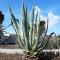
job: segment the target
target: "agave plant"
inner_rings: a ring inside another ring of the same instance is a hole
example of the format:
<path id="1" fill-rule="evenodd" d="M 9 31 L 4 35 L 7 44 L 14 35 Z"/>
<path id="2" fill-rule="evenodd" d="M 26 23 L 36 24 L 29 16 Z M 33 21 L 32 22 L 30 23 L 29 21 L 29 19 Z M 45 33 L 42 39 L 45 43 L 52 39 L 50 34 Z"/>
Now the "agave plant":
<path id="1" fill-rule="evenodd" d="M 40 21 L 40 18 L 39 20 L 39 24 L 37 21 L 38 14 L 37 12 L 36 16 L 34 15 L 35 9 L 35 7 L 33 7 L 31 15 L 31 20 L 30 24 L 29 21 L 27 11 L 27 6 L 25 9 L 24 4 L 23 2 L 22 5 L 22 18 L 21 16 L 22 20 L 22 27 L 23 37 L 21 37 L 20 27 L 19 22 L 19 20 L 15 18 L 15 17 L 12 11 L 10 5 L 9 8 L 11 19 L 11 23 L 13 23 L 12 26 L 14 29 L 16 33 L 17 39 L 17 40 L 19 43 L 20 48 L 22 48 L 24 52 L 25 60 L 28 60 L 32 58 L 33 59 L 37 53 L 39 53 L 44 49 L 48 42 L 50 38 L 54 33 L 51 33 L 48 38 L 46 38 L 47 34 L 48 26 L 48 18 L 47 21 L 47 28 L 45 28 L 45 21 Z M 35 19 L 33 18 L 35 17 Z"/>

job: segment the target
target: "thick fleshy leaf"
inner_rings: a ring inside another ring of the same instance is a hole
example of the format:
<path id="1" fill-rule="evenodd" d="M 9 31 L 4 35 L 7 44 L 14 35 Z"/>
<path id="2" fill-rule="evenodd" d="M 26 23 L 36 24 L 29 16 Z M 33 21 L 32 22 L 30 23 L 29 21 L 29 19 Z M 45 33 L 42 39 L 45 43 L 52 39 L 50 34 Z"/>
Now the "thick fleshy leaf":
<path id="1" fill-rule="evenodd" d="M 34 17 L 35 5 L 32 10 L 31 18 L 30 29 L 30 45 L 32 49 L 32 47 L 33 41 L 32 43 L 33 39 L 33 29 L 34 21 Z"/>
<path id="2" fill-rule="evenodd" d="M 21 39 L 20 32 L 19 21 L 20 20 L 16 19 L 12 12 L 11 8 L 10 7 L 9 5 L 9 9 L 11 18 L 11 22 L 13 22 L 13 24 L 12 25 L 17 35 L 17 39 L 21 47 L 23 47 L 23 43 Z"/>
<path id="3" fill-rule="evenodd" d="M 37 51 L 42 51 L 46 46 L 50 39 L 53 34 L 55 34 L 55 38 L 56 36 L 57 35 L 53 32 L 52 32 L 47 39 L 41 48 L 38 48 Z"/>

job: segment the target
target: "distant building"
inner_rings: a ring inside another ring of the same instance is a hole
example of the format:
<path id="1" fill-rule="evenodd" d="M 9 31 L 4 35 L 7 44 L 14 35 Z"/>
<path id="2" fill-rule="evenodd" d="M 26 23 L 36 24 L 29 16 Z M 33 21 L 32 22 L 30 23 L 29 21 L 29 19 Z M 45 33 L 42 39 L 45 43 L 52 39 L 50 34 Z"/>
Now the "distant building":
<path id="1" fill-rule="evenodd" d="M 16 35 L 12 34 L 11 35 L 7 36 L 9 35 L 5 36 L 7 35 L 1 36 L 0 41 L 0 45 L 15 45 L 16 43 Z"/>

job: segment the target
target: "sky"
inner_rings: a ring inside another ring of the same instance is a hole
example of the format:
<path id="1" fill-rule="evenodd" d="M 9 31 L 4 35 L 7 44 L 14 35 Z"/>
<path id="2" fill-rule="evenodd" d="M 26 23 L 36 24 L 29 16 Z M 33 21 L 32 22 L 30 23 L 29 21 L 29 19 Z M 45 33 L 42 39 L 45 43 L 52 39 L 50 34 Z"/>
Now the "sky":
<path id="1" fill-rule="evenodd" d="M 55 32 L 56 34 L 60 34 L 60 27 L 59 29 L 60 25 L 60 0 L 24 0 L 25 7 L 27 5 L 29 16 L 32 9 L 33 5 L 35 5 L 35 10 L 36 8 L 35 13 L 35 15 L 38 10 L 38 15 L 40 16 L 41 20 L 45 20 L 46 21 L 48 15 L 49 23 L 48 27 L 49 25 L 48 34 L 52 33 L 50 32 Z M 21 10 L 22 4 L 22 0 L 0 0 L 0 10 L 2 10 L 3 15 L 4 13 L 5 18 L 3 23 L 4 27 L 7 27 L 11 22 L 11 20 L 8 7 L 10 5 L 14 14 L 17 19 L 19 19 L 20 23 L 21 21 Z M 7 32 L 12 34 L 13 32 L 14 34 L 14 31 L 11 25 L 10 27 L 6 29 Z M 38 18 L 39 18 L 39 17 L 38 16 Z"/>

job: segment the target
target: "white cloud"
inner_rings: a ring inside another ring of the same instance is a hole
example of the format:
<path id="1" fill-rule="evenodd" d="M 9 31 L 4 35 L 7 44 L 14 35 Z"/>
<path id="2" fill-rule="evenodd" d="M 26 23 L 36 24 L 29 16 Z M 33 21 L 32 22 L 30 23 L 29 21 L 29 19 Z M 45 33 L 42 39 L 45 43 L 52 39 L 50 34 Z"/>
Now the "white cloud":
<path id="1" fill-rule="evenodd" d="M 51 12 L 48 13 L 49 22 L 49 26 L 50 28 L 57 24 L 59 22 L 60 18 L 60 16 L 58 16 L 54 14 Z"/>
<path id="2" fill-rule="evenodd" d="M 44 12 L 37 6 L 35 7 L 36 11 L 35 9 L 35 14 L 36 16 L 38 10 L 38 20 L 40 18 L 41 20 L 45 20 L 46 22 L 47 18 L 48 15 L 49 23 L 49 28 L 51 28 L 55 26 L 59 21 L 60 20 L 60 16 L 54 14 L 53 12 L 49 11 L 47 14 L 47 16 L 45 16 L 42 14 Z M 39 16 L 40 14 L 40 17 Z"/>

